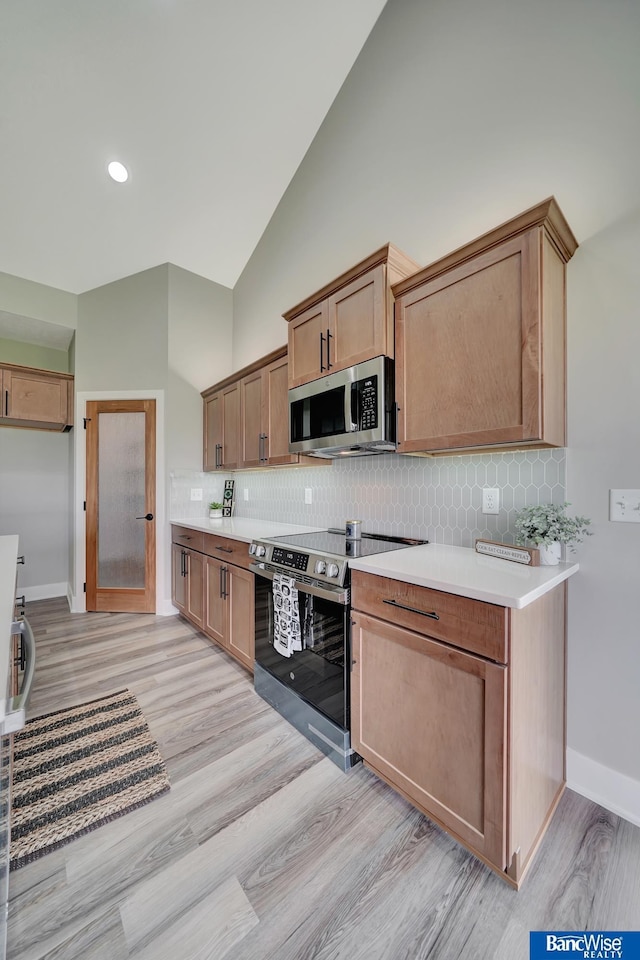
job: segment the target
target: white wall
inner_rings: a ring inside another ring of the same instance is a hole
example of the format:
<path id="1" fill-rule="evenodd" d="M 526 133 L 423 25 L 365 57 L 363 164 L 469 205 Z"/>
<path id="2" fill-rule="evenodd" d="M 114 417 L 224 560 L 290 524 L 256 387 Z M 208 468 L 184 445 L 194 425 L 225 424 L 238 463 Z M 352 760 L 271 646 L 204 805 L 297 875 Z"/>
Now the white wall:
<path id="1" fill-rule="evenodd" d="M 386 241 L 392 241 L 421 263 L 428 263 L 553 193 L 582 246 L 568 268 L 569 332 L 569 498 L 576 510 L 592 516 L 595 536 L 580 547 L 581 573 L 570 585 L 569 746 L 575 754 L 634 779 L 640 811 L 640 752 L 636 746 L 640 720 L 640 664 L 638 620 L 639 526 L 611 525 L 606 516 L 608 487 L 640 487 L 638 375 L 638 224 L 628 216 L 638 210 L 637 159 L 640 154 L 640 125 L 636 122 L 640 91 L 640 3 L 622 0 L 390 0 L 234 290 L 234 368 L 238 368 L 282 342 L 286 333 L 281 313 Z"/>

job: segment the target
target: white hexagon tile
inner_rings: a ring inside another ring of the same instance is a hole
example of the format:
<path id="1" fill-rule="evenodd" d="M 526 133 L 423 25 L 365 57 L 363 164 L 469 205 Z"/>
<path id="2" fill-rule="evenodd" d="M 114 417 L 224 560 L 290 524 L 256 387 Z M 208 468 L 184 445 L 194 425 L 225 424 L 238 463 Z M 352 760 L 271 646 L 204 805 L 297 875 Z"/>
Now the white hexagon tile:
<path id="1" fill-rule="evenodd" d="M 523 506 L 549 502 L 562 503 L 565 499 L 565 449 L 556 449 L 431 458 L 389 455 L 345 459 L 316 467 L 269 469 L 234 473 L 236 484 L 235 515 L 309 525 L 342 527 L 346 519 L 361 519 L 365 530 L 471 547 L 478 536 L 513 543 L 515 512 Z M 171 519 L 205 517 L 208 501 L 222 498 L 224 476 L 182 470 L 171 472 L 170 513 Z M 500 507 L 498 515 L 482 514 L 482 488 L 494 487 L 500 490 Z M 203 489 L 203 501 L 191 501 L 191 489 Z M 312 504 L 305 503 L 305 489 L 311 489 Z"/>

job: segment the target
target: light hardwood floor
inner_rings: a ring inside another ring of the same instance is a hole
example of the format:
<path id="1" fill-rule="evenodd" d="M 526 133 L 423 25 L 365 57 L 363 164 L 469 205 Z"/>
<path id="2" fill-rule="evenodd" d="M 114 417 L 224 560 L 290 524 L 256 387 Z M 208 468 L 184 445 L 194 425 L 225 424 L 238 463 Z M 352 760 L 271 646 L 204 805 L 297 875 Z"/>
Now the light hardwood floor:
<path id="1" fill-rule="evenodd" d="M 70 615 L 63 599 L 29 604 L 27 613 L 37 636 L 38 664 L 30 712 L 33 716 L 128 687 L 137 696 L 168 766 L 172 787 L 167 795 L 10 874 L 9 960 L 319 960 L 458 960 L 528 960 L 530 929 L 640 929 L 640 829 L 567 790 L 522 890 L 515 892 L 361 765 L 345 776 L 255 694 L 249 675 L 180 618 L 110 614 Z"/>

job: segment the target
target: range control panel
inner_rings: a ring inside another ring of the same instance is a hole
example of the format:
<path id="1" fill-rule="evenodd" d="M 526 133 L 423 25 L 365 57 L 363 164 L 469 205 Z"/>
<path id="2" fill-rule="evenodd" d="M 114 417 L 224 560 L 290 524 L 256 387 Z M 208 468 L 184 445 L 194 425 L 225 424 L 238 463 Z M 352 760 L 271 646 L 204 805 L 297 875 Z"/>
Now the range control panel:
<path id="1" fill-rule="evenodd" d="M 275 563 L 303 572 L 307 572 L 309 558 L 308 554 L 296 552 L 279 547 L 274 547 L 272 553 L 271 562 Z"/>

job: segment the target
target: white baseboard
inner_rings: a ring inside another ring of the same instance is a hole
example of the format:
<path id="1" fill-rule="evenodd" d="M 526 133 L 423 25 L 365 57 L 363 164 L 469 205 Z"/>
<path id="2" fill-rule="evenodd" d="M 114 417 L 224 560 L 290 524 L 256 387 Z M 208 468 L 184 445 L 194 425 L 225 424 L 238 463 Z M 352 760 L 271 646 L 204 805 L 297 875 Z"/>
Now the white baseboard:
<path id="1" fill-rule="evenodd" d="M 170 599 L 167 598 L 159 601 L 156 606 L 156 614 L 162 616 L 169 616 L 178 615 L 179 611 L 177 607 L 175 607 Z"/>
<path id="2" fill-rule="evenodd" d="M 607 767 L 594 760 L 568 748 L 566 752 L 567 766 L 567 786 L 578 793 L 594 801 L 614 813 L 640 827 L 640 781 Z"/>
<path id="3" fill-rule="evenodd" d="M 26 602 L 62 597 L 68 597 L 69 585 L 67 582 L 58 583 L 27 587 L 18 587 L 17 593 L 20 597 L 24 594 Z"/>

